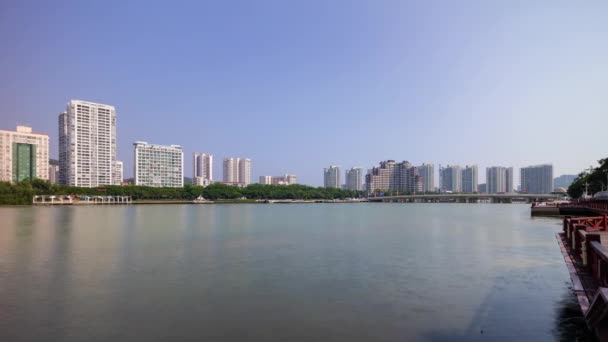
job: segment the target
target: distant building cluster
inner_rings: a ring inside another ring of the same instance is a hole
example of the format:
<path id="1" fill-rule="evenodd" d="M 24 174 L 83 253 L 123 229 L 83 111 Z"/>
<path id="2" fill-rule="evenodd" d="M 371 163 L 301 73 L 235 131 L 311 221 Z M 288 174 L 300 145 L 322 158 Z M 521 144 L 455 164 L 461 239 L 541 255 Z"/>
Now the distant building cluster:
<path id="1" fill-rule="evenodd" d="M 433 163 L 424 163 L 418 166 L 414 166 L 408 161 L 397 162 L 393 160 L 385 160 L 368 170 L 364 176 L 362 168 L 352 168 L 346 171 L 346 182 L 342 188 L 353 190 L 365 191 L 369 193 L 400 192 L 416 193 L 421 192 L 474 193 L 514 193 L 514 167 L 494 166 L 486 167 L 486 183 L 479 184 L 479 171 L 477 165 L 467 165 L 463 167 L 456 165 L 439 166 L 439 186 L 435 188 L 435 169 Z M 550 193 L 554 191 L 552 178 L 553 166 L 549 164 L 526 167 L 520 169 L 521 181 L 520 187 L 521 192 L 544 194 Z M 337 187 L 341 184 L 340 167 L 332 165 L 324 169 L 324 187 Z M 575 176 L 562 176 L 564 189 L 572 182 Z"/>
<path id="2" fill-rule="evenodd" d="M 64 112 L 58 115 L 59 140 L 59 160 L 49 159 L 49 138 L 47 134 L 33 132 L 30 126 L 17 126 L 15 131 L 0 130 L 0 181 L 17 182 L 39 178 L 64 185 L 83 187 L 93 187 L 125 184 L 123 161 L 117 160 L 116 109 L 110 105 L 70 99 Z M 352 167 L 346 170 L 342 179 L 341 166 L 331 165 L 323 170 L 323 185 L 329 188 L 340 188 L 371 193 L 388 192 L 403 192 L 508 193 L 513 192 L 515 187 L 513 167 L 491 166 L 486 168 L 484 185 L 478 183 L 478 165 L 454 165 L 438 166 L 439 185 L 435 186 L 435 166 L 431 162 L 416 166 L 407 161 L 386 160 L 366 171 L 360 167 Z M 133 145 L 134 178 L 127 181 L 131 184 L 155 187 L 184 187 L 184 155 L 181 145 L 159 145 L 137 140 Z M 553 179 L 553 166 L 549 164 L 521 167 L 518 191 L 526 193 L 548 194 L 554 191 L 554 186 L 562 192 L 574 181 L 577 175 L 563 175 Z M 223 158 L 221 183 L 239 186 L 251 185 L 251 159 L 239 157 Z M 209 153 L 192 153 L 192 185 L 207 186 L 213 183 L 213 155 Z M 297 175 L 285 174 L 281 176 L 259 176 L 259 184 L 288 185 L 297 184 Z"/>

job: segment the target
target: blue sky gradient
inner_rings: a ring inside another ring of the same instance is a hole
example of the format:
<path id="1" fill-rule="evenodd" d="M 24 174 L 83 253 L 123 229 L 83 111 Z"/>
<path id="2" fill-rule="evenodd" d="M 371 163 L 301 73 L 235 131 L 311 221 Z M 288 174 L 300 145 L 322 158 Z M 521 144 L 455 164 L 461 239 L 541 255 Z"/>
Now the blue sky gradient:
<path id="1" fill-rule="evenodd" d="M 0 2 L 0 129 L 13 129 L 17 123 L 32 125 L 35 131 L 47 132 L 51 139 L 51 156 L 57 157 L 57 116 L 71 98 L 115 105 L 118 117 L 118 159 L 125 161 L 125 176 L 132 176 L 133 141 L 141 140 L 159 144 L 181 144 L 185 150 L 185 176 L 191 176 L 191 152 L 210 152 L 215 156 L 215 178 L 220 180 L 222 157 L 252 157 L 252 179 L 256 182 L 259 175 L 298 174 L 301 184 L 322 185 L 322 168 L 332 164 L 369 168 L 384 159 L 439 163 L 478 164 L 483 182 L 487 165 L 519 166 L 553 162 L 555 175 L 578 172 L 606 155 L 608 67 L 608 1 L 256 1 L 153 2 L 149 1 Z"/>

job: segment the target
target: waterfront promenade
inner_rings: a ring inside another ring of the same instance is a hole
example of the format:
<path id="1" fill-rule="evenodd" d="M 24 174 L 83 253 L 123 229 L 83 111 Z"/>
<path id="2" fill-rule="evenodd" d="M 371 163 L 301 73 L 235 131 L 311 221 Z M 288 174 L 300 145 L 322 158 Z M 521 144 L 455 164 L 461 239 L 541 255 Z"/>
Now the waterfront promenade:
<path id="1" fill-rule="evenodd" d="M 601 341 L 608 341 L 608 215 L 590 217 L 574 217 L 566 216 L 563 220 L 563 231 L 557 234 L 557 239 L 568 269 L 573 285 L 573 289 L 588 326 L 593 331 Z"/>

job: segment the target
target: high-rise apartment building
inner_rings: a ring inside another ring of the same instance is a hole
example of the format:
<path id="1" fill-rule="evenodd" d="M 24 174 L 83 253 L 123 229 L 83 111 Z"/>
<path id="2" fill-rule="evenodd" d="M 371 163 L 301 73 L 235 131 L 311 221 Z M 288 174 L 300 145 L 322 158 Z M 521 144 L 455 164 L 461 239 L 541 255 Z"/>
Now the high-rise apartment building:
<path id="1" fill-rule="evenodd" d="M 462 171 L 462 192 L 467 193 L 474 193 L 478 192 L 478 169 L 476 165 L 467 165 Z"/>
<path id="2" fill-rule="evenodd" d="M 193 184 L 205 186 L 210 184 L 213 178 L 213 157 L 211 154 L 203 153 L 193 153 L 193 171 L 192 182 Z"/>
<path id="3" fill-rule="evenodd" d="M 271 185 L 272 183 L 272 176 L 260 176 L 259 179 L 259 184 L 267 185 Z"/>
<path id="4" fill-rule="evenodd" d="M 441 167 L 441 165 L 439 169 L 440 187 L 442 191 L 457 192 L 462 192 L 462 170 L 460 166 L 456 165 L 448 165 L 445 167 Z"/>
<path id="5" fill-rule="evenodd" d="M 114 173 L 114 184 L 117 185 L 121 185 L 123 181 L 124 177 L 124 166 L 122 161 L 117 160 L 115 164 Z"/>
<path id="6" fill-rule="evenodd" d="M 536 194 L 545 194 L 553 192 L 553 166 L 549 164 L 540 165 L 530 166 L 521 168 L 520 173 L 520 183 L 521 191 L 525 193 Z"/>
<path id="7" fill-rule="evenodd" d="M 487 193 L 502 193 L 506 192 L 506 172 L 505 167 L 496 166 L 486 167 L 486 175 Z"/>
<path id="8" fill-rule="evenodd" d="M 348 190 L 359 191 L 363 191 L 364 176 L 363 169 L 358 167 L 354 167 L 346 171 L 346 187 Z"/>
<path id="9" fill-rule="evenodd" d="M 326 168 L 324 170 L 324 187 L 329 188 L 341 188 L 341 182 L 340 167 L 338 166 L 333 165 Z"/>
<path id="10" fill-rule="evenodd" d="M 506 188 L 506 192 L 508 193 L 512 193 L 514 190 L 514 171 L 513 167 L 507 167 L 505 171 L 505 175 L 506 179 L 505 180 Z"/>
<path id="11" fill-rule="evenodd" d="M 31 127 L 25 126 L 17 126 L 16 131 L 12 131 L 0 130 L 0 181 L 13 182 L 18 182 L 26 180 L 40 179 L 49 180 L 49 137 L 45 134 L 33 133 Z"/>
<path id="12" fill-rule="evenodd" d="M 435 181 L 434 164 L 428 164 L 424 163 L 421 165 L 416 167 L 418 171 L 418 175 L 421 177 L 422 185 L 422 192 L 435 192 L 435 184 L 434 179 Z"/>
<path id="13" fill-rule="evenodd" d="M 183 187 L 183 152 L 181 146 L 177 145 L 170 145 L 170 146 L 150 144 L 146 142 L 134 142 L 134 163 L 135 185 L 155 187 Z"/>
<path id="14" fill-rule="evenodd" d="M 49 181 L 52 185 L 58 182 L 59 172 L 59 161 L 54 159 L 49 159 Z"/>
<path id="15" fill-rule="evenodd" d="M 251 160 L 247 158 L 224 158 L 223 163 L 223 183 L 232 183 L 236 184 L 238 183 L 244 186 L 251 184 Z"/>
<path id="16" fill-rule="evenodd" d="M 388 191 L 422 192 L 422 179 L 418 174 L 418 170 L 407 161 L 397 163 L 395 160 L 388 160 L 386 161 L 382 161 L 378 167 L 373 167 L 365 177 L 366 181 L 366 188 L 369 192 Z"/>
<path id="17" fill-rule="evenodd" d="M 114 176 L 116 157 L 116 112 L 113 106 L 77 100 L 72 100 L 68 103 L 66 112 L 59 114 L 59 144 L 60 184 L 84 187 L 94 187 L 114 184 Z"/>

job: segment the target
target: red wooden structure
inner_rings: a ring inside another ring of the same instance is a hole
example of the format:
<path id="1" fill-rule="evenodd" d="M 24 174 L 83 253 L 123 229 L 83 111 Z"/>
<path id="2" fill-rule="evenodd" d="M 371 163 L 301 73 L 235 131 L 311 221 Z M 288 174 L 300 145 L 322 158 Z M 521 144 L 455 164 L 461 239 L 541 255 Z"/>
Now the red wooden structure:
<path id="1" fill-rule="evenodd" d="M 563 232 L 558 234 L 558 239 L 574 285 L 574 290 L 588 325 L 596 334 L 601 341 L 608 341 L 608 215 L 591 217 L 575 217 L 566 216 L 563 221 Z"/>

